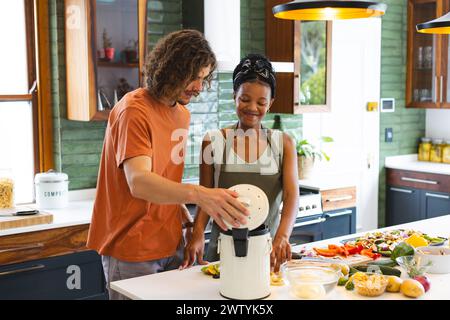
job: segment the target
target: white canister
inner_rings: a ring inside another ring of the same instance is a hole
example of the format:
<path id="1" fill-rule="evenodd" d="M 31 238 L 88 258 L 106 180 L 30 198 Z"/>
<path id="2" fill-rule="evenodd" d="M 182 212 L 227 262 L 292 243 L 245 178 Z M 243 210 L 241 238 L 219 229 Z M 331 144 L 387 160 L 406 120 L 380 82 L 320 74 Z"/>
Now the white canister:
<path id="1" fill-rule="evenodd" d="M 40 173 L 35 176 L 35 182 L 36 202 L 38 209 L 66 208 L 68 204 L 68 175 L 64 173 L 55 172 L 52 170 L 44 173 Z"/>

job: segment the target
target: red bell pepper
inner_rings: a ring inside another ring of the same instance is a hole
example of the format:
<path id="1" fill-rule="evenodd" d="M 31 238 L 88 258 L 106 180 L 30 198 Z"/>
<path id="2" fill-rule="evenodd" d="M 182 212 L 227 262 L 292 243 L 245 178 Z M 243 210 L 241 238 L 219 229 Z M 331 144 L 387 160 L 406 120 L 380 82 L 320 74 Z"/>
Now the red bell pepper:
<path id="1" fill-rule="evenodd" d="M 333 257 L 337 255 L 338 253 L 337 254 L 336 250 L 329 249 L 313 248 L 316 252 L 318 254 L 322 256 L 329 257 Z"/>
<path id="2" fill-rule="evenodd" d="M 345 244 L 344 246 L 347 250 L 350 255 L 357 254 L 358 254 L 364 249 L 362 245 L 358 245 L 360 244 L 354 246 L 349 244 Z"/>
<path id="3" fill-rule="evenodd" d="M 371 250 L 373 249 L 364 249 L 361 251 L 361 255 L 364 255 L 368 257 L 373 259 L 374 260 L 382 256 L 380 255 L 382 254 L 375 253 Z"/>

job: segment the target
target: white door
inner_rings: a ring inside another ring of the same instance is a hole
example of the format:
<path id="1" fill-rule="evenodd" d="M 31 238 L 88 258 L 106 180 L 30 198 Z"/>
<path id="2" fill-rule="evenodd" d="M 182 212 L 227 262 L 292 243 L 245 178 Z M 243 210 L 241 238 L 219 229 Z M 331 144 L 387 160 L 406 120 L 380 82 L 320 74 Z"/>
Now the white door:
<path id="1" fill-rule="evenodd" d="M 380 66 L 381 44 L 381 20 L 376 18 L 366 19 L 333 21 L 332 44 L 332 60 L 331 113 L 305 114 L 303 122 L 303 136 L 314 141 L 321 136 L 331 136 L 335 141 L 331 144 L 323 144 L 322 148 L 331 156 L 331 161 L 318 163 L 314 175 L 321 180 L 351 181 L 357 188 L 357 231 L 363 231 L 377 228 L 378 218 L 378 178 L 379 156 L 379 112 L 367 112 L 367 103 L 371 101 L 378 102 L 380 98 Z"/>

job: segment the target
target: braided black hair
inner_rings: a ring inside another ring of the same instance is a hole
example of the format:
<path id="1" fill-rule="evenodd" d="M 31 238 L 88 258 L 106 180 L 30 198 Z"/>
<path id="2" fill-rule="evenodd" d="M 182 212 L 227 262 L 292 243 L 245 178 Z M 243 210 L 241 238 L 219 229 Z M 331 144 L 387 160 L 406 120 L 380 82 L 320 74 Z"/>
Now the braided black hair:
<path id="1" fill-rule="evenodd" d="M 271 89 L 271 98 L 275 97 L 276 82 L 275 75 L 271 62 L 263 55 L 259 54 L 249 54 L 241 60 L 234 70 L 233 75 L 233 89 L 235 93 L 236 93 L 241 85 L 246 82 L 251 82 L 260 81 L 265 83 L 269 85 Z"/>

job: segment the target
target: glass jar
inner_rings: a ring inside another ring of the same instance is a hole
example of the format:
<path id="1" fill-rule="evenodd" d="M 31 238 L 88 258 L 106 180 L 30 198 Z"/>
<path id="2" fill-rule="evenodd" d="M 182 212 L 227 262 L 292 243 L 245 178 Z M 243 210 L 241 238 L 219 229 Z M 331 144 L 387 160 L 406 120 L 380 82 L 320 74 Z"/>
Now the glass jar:
<path id="1" fill-rule="evenodd" d="M 430 156 L 431 146 L 432 148 L 431 139 L 429 138 L 424 138 L 426 137 L 422 138 L 421 139 L 421 143 L 419 144 L 418 159 L 420 161 L 430 161 Z"/>
<path id="2" fill-rule="evenodd" d="M 9 208 L 15 207 L 14 206 L 14 182 L 13 178 L 12 171 L 11 169 L 0 169 L 0 209 Z"/>
<path id="3" fill-rule="evenodd" d="M 443 140 L 441 139 L 434 139 L 433 142 L 430 153 L 430 161 L 434 162 L 438 162 L 440 163 L 442 162 L 443 144 Z"/>
<path id="4" fill-rule="evenodd" d="M 445 142 L 445 146 L 443 147 L 443 151 L 442 162 L 449 164 L 450 164 L 450 140 L 446 140 Z"/>

